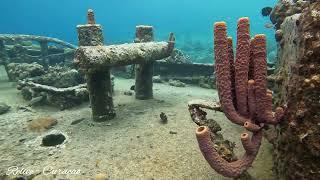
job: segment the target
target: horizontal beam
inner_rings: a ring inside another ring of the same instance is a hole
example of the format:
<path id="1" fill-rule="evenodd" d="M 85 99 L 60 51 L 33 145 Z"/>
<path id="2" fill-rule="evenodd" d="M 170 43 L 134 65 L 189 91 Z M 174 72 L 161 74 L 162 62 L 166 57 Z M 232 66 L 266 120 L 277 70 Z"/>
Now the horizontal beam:
<path id="1" fill-rule="evenodd" d="M 154 75 L 159 75 L 163 77 L 167 77 L 171 76 L 176 77 L 178 76 L 183 77 L 188 77 L 188 78 L 192 77 L 209 76 L 214 75 L 214 64 L 194 63 L 180 63 L 169 62 L 162 60 L 154 62 Z"/>
<path id="2" fill-rule="evenodd" d="M 162 42 L 148 42 L 146 43 L 136 43 L 116 45 L 104 46 L 82 46 L 77 49 L 75 53 L 75 62 L 80 68 L 85 69 L 90 69 L 94 70 L 110 66 L 121 66 L 133 64 L 137 64 L 146 63 L 154 61 L 163 59 L 170 56 L 173 49 L 172 47 L 173 45 L 172 43 Z"/>
<path id="3" fill-rule="evenodd" d="M 39 84 L 37 83 L 25 81 L 19 81 L 19 85 L 23 87 L 26 86 L 28 86 L 34 89 L 43 91 L 47 92 L 56 93 L 71 93 L 75 92 L 80 89 L 82 88 L 86 88 L 87 86 L 87 84 L 78 84 L 80 85 L 64 88 L 59 88 L 51 86 Z"/>

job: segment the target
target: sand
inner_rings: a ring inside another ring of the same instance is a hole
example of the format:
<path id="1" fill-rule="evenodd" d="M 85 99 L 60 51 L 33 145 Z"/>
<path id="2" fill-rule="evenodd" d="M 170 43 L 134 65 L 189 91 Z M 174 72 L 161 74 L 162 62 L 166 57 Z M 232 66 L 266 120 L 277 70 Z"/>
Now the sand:
<path id="1" fill-rule="evenodd" d="M 115 94 L 114 99 L 117 115 L 115 119 L 106 122 L 98 123 L 92 121 L 89 103 L 84 103 L 74 108 L 62 111 L 48 106 L 31 108 L 31 112 L 17 109 L 18 106 L 26 106 L 27 102 L 23 100 L 18 90 L 15 89 L 15 83 L 8 82 L 5 72 L 0 69 L 0 101 L 4 102 L 13 107 L 9 112 L 0 116 L 0 174 L 8 173 L 8 167 L 17 166 L 20 170 L 24 169 L 39 174 L 45 168 L 51 167 L 56 170 L 79 170 L 73 175 L 58 174 L 54 175 L 38 175 L 35 179 L 89 179 L 100 173 L 105 173 L 109 179 L 195 179 L 199 180 L 212 179 L 228 179 L 216 173 L 207 163 L 199 150 L 195 135 L 196 124 L 191 121 L 187 107 L 187 101 L 199 98 L 209 100 L 217 100 L 217 91 L 188 85 L 182 88 L 170 86 L 166 84 L 154 83 L 154 100 L 137 100 L 132 96 L 124 95 L 124 91 L 130 90 L 130 86 L 134 84 L 134 80 L 115 78 Z M 255 179 L 273 179 L 272 172 L 272 146 L 264 140 L 257 158 L 249 172 Z M 239 136 L 245 129 L 230 123 L 221 112 L 209 112 L 208 117 L 213 117 L 222 126 L 224 137 L 236 143 L 236 155 L 241 155 L 243 151 Z M 66 134 L 68 139 L 60 148 L 39 147 L 38 141 L 40 137 L 51 130 L 57 130 Z M 58 120 L 58 124 L 46 132 L 38 133 L 27 131 L 27 122 L 40 116 L 52 116 Z M 168 115 L 168 124 L 161 124 L 159 115 L 162 111 Z M 80 118 L 85 118 L 82 122 L 71 126 L 71 122 Z M 174 131 L 176 134 L 169 133 Z"/>

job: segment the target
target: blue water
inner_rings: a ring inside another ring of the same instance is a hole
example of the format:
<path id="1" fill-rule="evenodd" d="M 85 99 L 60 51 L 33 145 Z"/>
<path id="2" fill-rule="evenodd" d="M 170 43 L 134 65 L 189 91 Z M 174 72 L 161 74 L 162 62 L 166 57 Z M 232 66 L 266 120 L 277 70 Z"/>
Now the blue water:
<path id="1" fill-rule="evenodd" d="M 251 21 L 251 34 L 265 33 L 268 38 L 268 52 L 275 51 L 274 29 L 268 29 L 263 26 L 270 21 L 268 17 L 262 17 L 260 12 L 262 7 L 275 5 L 276 0 L 173 0 L 1 0 L 0 11 L 0 33 L 9 33 L 41 35 L 55 37 L 72 43 L 77 44 L 76 25 L 86 23 L 86 12 L 88 8 L 94 9 L 97 23 L 102 24 L 104 29 L 105 39 L 107 44 L 127 42 L 132 42 L 134 38 L 135 26 L 140 24 L 151 25 L 155 27 L 156 37 L 159 41 L 166 39 L 169 32 L 175 32 L 177 40 L 177 47 L 181 48 L 186 52 L 191 54 L 195 61 L 212 61 L 207 58 L 201 60 L 197 60 L 197 51 L 201 54 L 212 54 L 212 26 L 215 21 L 227 21 L 230 35 L 235 37 L 237 18 L 245 16 L 249 17 Z"/>

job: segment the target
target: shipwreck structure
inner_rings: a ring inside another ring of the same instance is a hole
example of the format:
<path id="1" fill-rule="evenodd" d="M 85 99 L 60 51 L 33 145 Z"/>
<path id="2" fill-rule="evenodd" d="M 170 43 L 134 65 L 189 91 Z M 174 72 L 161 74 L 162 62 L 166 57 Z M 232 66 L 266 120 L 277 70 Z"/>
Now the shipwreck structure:
<path id="1" fill-rule="evenodd" d="M 279 25 L 278 34 L 282 34 L 278 38 L 278 69 L 275 75 L 275 85 L 274 89 L 276 96 L 275 102 L 278 104 L 286 103 L 288 107 L 284 117 L 286 119 L 276 130 L 276 137 L 274 141 L 274 157 L 275 163 L 274 170 L 278 179 L 311 179 L 313 180 L 320 179 L 320 82 L 320 34 L 319 30 L 320 24 L 320 1 L 299 1 L 294 4 L 285 4 L 279 1 L 273 11 L 273 18 L 278 19 L 282 18 L 283 22 Z M 286 16 L 282 15 L 287 11 L 293 12 Z M 299 11 L 295 11 L 296 7 L 301 7 Z"/>
<path id="2" fill-rule="evenodd" d="M 249 24 L 249 18 L 240 18 L 238 22 L 237 37 L 237 44 L 235 60 L 232 45 L 232 39 L 227 36 L 227 28 L 225 22 L 217 22 L 214 26 L 214 36 L 215 68 L 217 79 L 217 86 L 221 108 L 215 103 L 203 101 L 195 101 L 189 102 L 189 109 L 192 119 L 202 119 L 206 116 L 206 112 L 201 109 L 202 108 L 217 110 L 221 109 L 230 121 L 243 127 L 247 130 L 252 133 L 251 138 L 249 133 L 245 133 L 241 134 L 241 138 L 242 144 L 245 150 L 245 154 L 240 159 L 230 162 L 221 157 L 215 148 L 210 136 L 209 126 L 200 126 L 196 131 L 196 135 L 200 149 L 203 155 L 212 168 L 222 175 L 229 177 L 238 177 L 251 166 L 259 150 L 261 144 L 263 127 L 267 124 L 271 124 L 275 125 L 279 123 L 283 116 L 285 108 L 279 107 L 273 113 L 272 104 L 272 92 L 267 89 L 267 71 L 266 48 L 266 39 L 264 35 L 256 35 L 250 41 Z"/>
<path id="3" fill-rule="evenodd" d="M 136 67 L 136 99 L 149 99 L 153 97 L 152 92 L 153 62 L 156 60 L 164 59 L 170 55 L 174 48 L 175 39 L 173 34 L 171 33 L 168 42 L 153 42 L 153 31 L 151 26 L 137 26 L 135 43 L 127 44 L 104 46 L 104 39 L 101 25 L 95 23 L 94 12 L 89 8 L 87 16 L 88 21 L 86 25 L 77 25 L 79 44 L 80 47 L 76 50 L 74 62 L 80 70 L 86 74 L 87 87 L 89 91 L 89 95 L 92 111 L 93 120 L 98 121 L 103 121 L 114 118 L 116 114 L 114 108 L 112 94 L 110 68 L 117 66 L 123 66 L 133 64 L 138 64 Z"/>
<path id="4" fill-rule="evenodd" d="M 77 47 L 74 45 L 64 41 L 54 38 L 42 36 L 29 35 L 13 34 L 0 34 L 0 53 L 1 59 L 0 64 L 6 66 L 10 63 L 30 63 L 37 62 L 43 66 L 47 67 L 52 64 L 63 62 L 67 59 L 73 59 L 74 51 Z M 55 44 L 57 46 L 51 46 Z M 58 45 L 61 48 L 57 48 Z"/>

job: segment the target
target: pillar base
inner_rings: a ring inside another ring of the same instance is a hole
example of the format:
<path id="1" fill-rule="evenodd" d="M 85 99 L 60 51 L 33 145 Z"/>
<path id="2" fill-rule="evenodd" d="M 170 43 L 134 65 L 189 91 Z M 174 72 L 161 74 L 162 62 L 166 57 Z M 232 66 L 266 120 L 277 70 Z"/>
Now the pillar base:
<path id="1" fill-rule="evenodd" d="M 113 119 L 116 117 L 116 113 L 114 112 L 109 112 L 108 114 L 101 116 L 92 116 L 93 121 L 98 122 L 102 122 Z"/>
<path id="2" fill-rule="evenodd" d="M 149 63 L 145 64 L 137 64 L 135 67 L 135 79 L 136 77 L 135 86 L 135 98 L 141 100 L 152 99 L 153 97 L 153 84 L 152 80 L 153 76 L 153 63 Z"/>
<path id="3" fill-rule="evenodd" d="M 93 120 L 99 122 L 113 119 L 116 115 L 114 108 L 112 94 L 112 90 L 111 77 L 110 70 L 111 69 L 107 68 L 102 71 L 99 71 L 86 74 L 87 84 L 89 92 L 90 104 L 91 102 L 92 116 Z"/>

